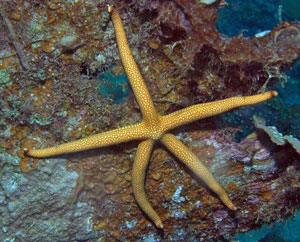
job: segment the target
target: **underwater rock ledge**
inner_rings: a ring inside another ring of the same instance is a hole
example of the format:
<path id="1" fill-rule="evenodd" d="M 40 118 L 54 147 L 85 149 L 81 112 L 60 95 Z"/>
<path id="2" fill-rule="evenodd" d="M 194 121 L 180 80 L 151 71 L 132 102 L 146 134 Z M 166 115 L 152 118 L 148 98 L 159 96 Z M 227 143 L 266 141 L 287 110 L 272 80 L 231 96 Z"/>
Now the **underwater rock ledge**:
<path id="1" fill-rule="evenodd" d="M 48 146 L 139 121 L 140 115 L 132 95 L 118 104 L 100 94 L 97 76 L 108 70 L 115 75 L 124 74 L 119 58 L 112 27 L 107 14 L 107 4 L 112 4 L 118 8 L 129 36 L 129 41 L 158 109 L 164 114 L 196 103 L 210 101 L 231 96 L 255 93 L 273 82 L 300 57 L 299 23 L 281 23 L 265 36 L 259 38 L 227 37 L 216 31 L 217 10 L 224 5 L 224 1 L 218 0 L 210 5 L 202 4 L 195 0 L 153 1 L 62 1 L 50 0 L 45 2 L 39 1 L 18 1 L 17 6 L 12 1 L 2 2 L 0 7 L 14 28 L 7 29 L 4 20 L 0 17 L 0 51 L 1 55 L 0 74 L 0 179 L 0 240 L 28 241 L 117 240 L 187 241 L 204 240 L 230 240 L 233 234 L 259 227 L 293 215 L 300 202 L 300 168 L 299 155 L 290 147 L 275 145 L 266 137 L 257 132 L 238 143 L 232 141 L 235 130 L 229 127 L 215 130 L 213 120 L 191 124 L 184 130 L 177 130 L 176 134 L 206 165 L 224 188 L 238 208 L 237 212 L 231 212 L 175 159 L 158 147 L 152 154 L 152 161 L 147 174 L 146 191 L 151 203 L 162 217 L 165 225 L 164 232 L 156 230 L 135 203 L 131 189 L 131 167 L 136 145 L 131 143 L 104 149 L 90 151 L 36 163 L 22 155 L 22 148 L 30 146 Z M 27 71 L 23 70 L 12 41 L 19 41 L 23 48 Z M 23 160 L 29 173 L 22 172 L 19 166 Z M 13 31 L 17 39 L 10 39 L 7 31 Z"/>

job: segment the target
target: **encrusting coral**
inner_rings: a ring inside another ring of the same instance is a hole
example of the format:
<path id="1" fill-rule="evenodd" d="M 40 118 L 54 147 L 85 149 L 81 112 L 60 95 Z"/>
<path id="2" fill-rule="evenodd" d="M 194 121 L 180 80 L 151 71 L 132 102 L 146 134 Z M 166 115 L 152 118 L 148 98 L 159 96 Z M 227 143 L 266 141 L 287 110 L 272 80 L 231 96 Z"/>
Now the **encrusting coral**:
<path id="1" fill-rule="evenodd" d="M 145 174 L 153 146 L 155 141 L 158 140 L 163 144 L 203 181 L 211 190 L 215 192 L 225 205 L 232 210 L 236 209 L 223 189 L 213 177 L 210 172 L 191 151 L 172 134 L 167 132 L 171 129 L 190 123 L 196 120 L 216 115 L 227 111 L 237 107 L 256 104 L 277 96 L 277 91 L 271 91 L 256 95 L 241 97 L 235 97 L 213 102 L 195 105 L 164 116 L 159 115 L 156 110 L 145 83 L 137 65 L 134 60 L 129 47 L 124 29 L 119 15 L 113 7 L 109 6 L 108 10 L 111 15 L 115 30 L 117 42 L 119 48 L 121 59 L 141 111 L 144 120 L 140 123 L 110 131 L 98 134 L 82 139 L 57 146 L 38 150 L 30 149 L 25 149 L 25 153 L 30 156 L 38 158 L 48 157 L 68 153 L 112 145 L 132 140 L 141 140 L 135 158 L 132 171 L 132 180 L 133 192 L 138 204 L 142 209 L 151 219 L 158 228 L 164 228 L 161 219 L 151 206 L 146 197 L 144 186 Z"/>

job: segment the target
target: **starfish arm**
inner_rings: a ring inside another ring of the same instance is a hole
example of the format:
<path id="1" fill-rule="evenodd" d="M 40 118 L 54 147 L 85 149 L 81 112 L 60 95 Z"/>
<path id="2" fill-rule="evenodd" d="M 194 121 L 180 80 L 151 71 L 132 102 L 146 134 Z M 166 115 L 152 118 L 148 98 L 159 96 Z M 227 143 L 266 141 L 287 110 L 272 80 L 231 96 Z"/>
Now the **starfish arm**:
<path id="1" fill-rule="evenodd" d="M 229 98 L 217 101 L 195 105 L 172 113 L 168 115 L 162 117 L 162 122 L 163 130 L 166 131 L 186 124 L 197 120 L 217 115 L 235 108 L 250 105 L 256 104 L 267 100 L 278 95 L 276 91 L 270 91 L 264 93 L 250 96 L 236 97 Z"/>
<path id="2" fill-rule="evenodd" d="M 212 191 L 216 193 L 221 200 L 226 206 L 232 210 L 236 210 L 236 208 L 230 200 L 223 188 L 219 184 L 214 178 L 210 172 L 205 166 L 197 157 L 194 153 L 189 150 L 183 143 L 176 138 L 173 134 L 167 133 L 161 138 L 161 142 L 179 159 L 206 184 Z"/>
<path id="3" fill-rule="evenodd" d="M 143 123 L 137 124 L 97 134 L 84 138 L 74 141 L 66 143 L 53 147 L 42 149 L 33 150 L 31 149 L 24 152 L 31 157 L 42 158 L 49 157 L 63 154 L 77 152 L 85 150 L 107 146 L 124 142 L 131 140 L 147 138 L 148 134 L 144 127 Z"/>
<path id="4" fill-rule="evenodd" d="M 125 31 L 123 27 L 121 19 L 117 11 L 113 7 L 109 6 L 107 11 L 111 14 L 112 22 L 113 22 L 118 46 L 122 62 L 130 83 L 142 113 L 145 122 L 151 121 L 152 119 L 157 120 L 157 113 L 155 109 L 154 105 L 149 92 L 143 78 L 135 61 L 132 55 L 127 39 Z"/>
<path id="5" fill-rule="evenodd" d="M 143 210 L 154 223 L 158 228 L 163 228 L 163 225 L 161 220 L 157 213 L 154 210 L 148 201 L 146 195 L 144 187 L 145 176 L 147 167 L 151 153 L 154 144 L 154 140 L 150 139 L 146 139 L 148 140 L 143 141 L 139 144 L 137 152 L 134 160 L 132 172 L 132 182 L 133 192 L 136 200 L 141 209 Z"/>

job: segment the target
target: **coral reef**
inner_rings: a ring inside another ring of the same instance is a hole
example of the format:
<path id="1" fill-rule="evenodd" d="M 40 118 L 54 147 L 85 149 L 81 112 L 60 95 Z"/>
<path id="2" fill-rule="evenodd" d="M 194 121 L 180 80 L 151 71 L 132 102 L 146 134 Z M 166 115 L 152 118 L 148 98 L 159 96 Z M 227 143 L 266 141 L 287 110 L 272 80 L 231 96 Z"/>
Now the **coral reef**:
<path id="1" fill-rule="evenodd" d="M 299 157 L 292 147 L 276 146 L 259 134 L 250 136 L 238 143 L 232 141 L 236 129 L 227 126 L 211 131 L 215 124 L 213 119 L 191 125 L 185 130 L 177 130 L 176 135 L 190 147 L 205 163 L 225 188 L 239 209 L 233 214 L 186 172 L 184 168 L 159 148 L 155 150 L 147 177 L 146 190 L 151 202 L 164 221 L 165 229 L 163 235 L 153 227 L 137 207 L 130 188 L 132 159 L 135 153 L 136 143 L 81 153 L 37 163 L 23 156 L 21 150 L 26 146 L 45 147 L 86 136 L 90 134 L 130 124 L 142 120 L 132 94 L 118 104 L 104 97 L 99 91 L 99 82 L 96 77 L 108 69 L 114 74 L 125 74 L 121 66 L 112 28 L 106 8 L 108 3 L 117 6 L 129 34 L 129 42 L 159 111 L 165 113 L 196 103 L 214 100 L 237 95 L 252 94 L 274 84 L 298 58 L 300 48 L 299 23 L 283 22 L 262 37 L 245 38 L 241 35 L 231 38 L 220 34 L 215 27 L 218 16 L 217 10 L 224 5 L 224 1 L 218 0 L 211 4 L 203 4 L 198 1 L 175 0 L 171 1 L 146 0 L 140 1 L 83 1 L 39 1 L 26 0 L 22 1 L 2 1 L 0 21 L 0 164 L 1 168 L 0 213 L 0 240 L 84 240 L 103 239 L 107 241 L 122 240 L 194 240 L 221 240 L 230 239 L 232 235 L 293 215 L 299 203 Z M 29 173 L 20 172 L 19 163 L 23 164 L 22 169 Z M 12 26 L 7 27 L 7 19 Z"/>
<path id="2" fill-rule="evenodd" d="M 258 38 L 245 38 L 240 35 L 232 38 L 224 36 L 218 32 L 215 26 L 217 19 L 217 9 L 223 6 L 222 1 L 217 1 L 214 5 L 199 4 L 195 4 L 195 1 L 183 1 L 177 0 L 172 2 L 166 1 L 141 1 L 138 3 L 140 12 L 152 19 L 157 25 L 153 32 L 153 38 L 157 45 L 160 46 L 164 53 L 180 72 L 180 77 L 183 81 L 179 84 L 182 86 L 188 85 L 189 88 L 185 89 L 184 96 L 194 97 L 194 102 L 200 102 L 224 98 L 242 93 L 245 94 L 250 94 L 264 88 L 272 77 L 280 77 L 280 73 L 297 60 L 300 49 L 299 23 L 289 23 L 285 22 L 276 26 L 270 33 Z"/>

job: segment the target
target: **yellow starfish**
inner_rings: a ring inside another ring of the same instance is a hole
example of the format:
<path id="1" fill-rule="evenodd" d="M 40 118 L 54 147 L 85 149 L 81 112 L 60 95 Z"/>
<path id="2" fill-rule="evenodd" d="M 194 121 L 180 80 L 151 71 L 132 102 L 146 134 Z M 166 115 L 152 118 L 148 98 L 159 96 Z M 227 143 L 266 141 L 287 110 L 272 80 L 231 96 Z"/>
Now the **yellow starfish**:
<path id="1" fill-rule="evenodd" d="M 24 151 L 27 155 L 38 158 L 48 157 L 68 153 L 108 146 L 132 140 L 140 140 L 133 165 L 132 174 L 132 179 L 133 193 L 136 200 L 141 209 L 145 212 L 158 228 L 164 228 L 161 219 L 148 202 L 144 188 L 144 183 L 146 170 L 150 157 L 154 142 L 158 140 L 163 144 L 180 160 L 197 175 L 201 178 L 204 183 L 214 192 L 215 192 L 224 204 L 232 210 L 236 209 L 224 190 L 213 177 L 209 170 L 200 161 L 185 145 L 172 134 L 166 132 L 179 126 L 187 124 L 196 120 L 219 114 L 237 107 L 259 103 L 278 95 L 276 91 L 271 91 L 261 94 L 243 97 L 234 97 L 218 101 L 195 105 L 164 116 L 157 113 L 145 83 L 131 53 L 121 19 L 116 10 L 112 6 L 108 6 L 108 11 L 111 15 L 115 30 L 117 42 L 122 62 L 129 79 L 132 89 L 142 112 L 143 121 L 137 124 L 94 135 L 75 141 L 48 148 L 35 150 L 29 149 Z"/>

